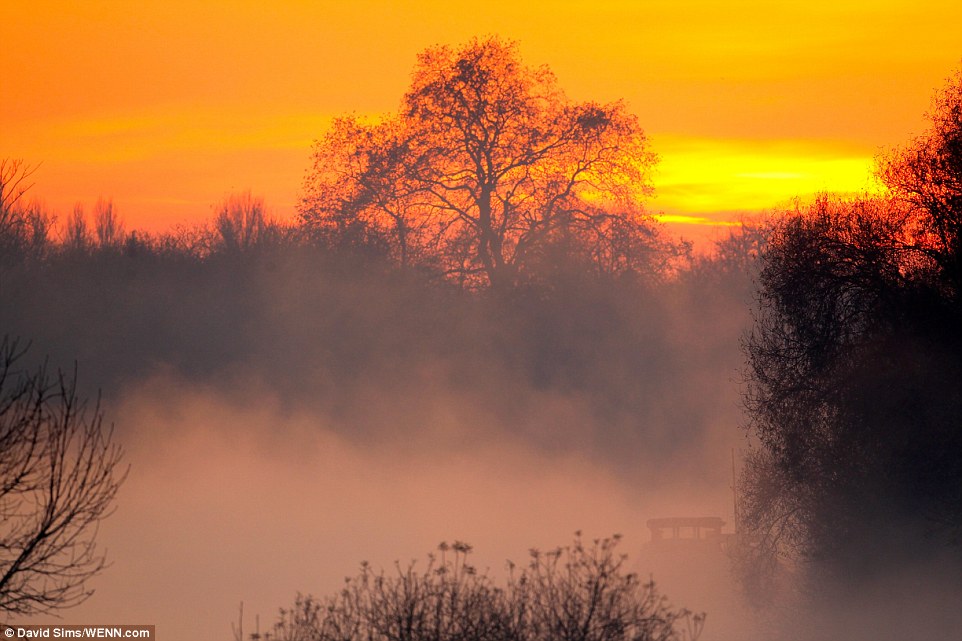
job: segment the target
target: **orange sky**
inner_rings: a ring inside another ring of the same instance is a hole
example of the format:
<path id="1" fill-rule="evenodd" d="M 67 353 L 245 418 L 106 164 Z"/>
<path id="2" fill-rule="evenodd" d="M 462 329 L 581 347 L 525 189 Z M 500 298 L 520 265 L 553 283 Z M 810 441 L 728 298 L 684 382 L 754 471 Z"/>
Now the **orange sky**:
<path id="1" fill-rule="evenodd" d="M 948 1 L 712 2 L 653 1 L 531 2 L 512 0 L 460 5 L 447 2 L 215 2 L 171 0 L 160 2 L 44 1 L 2 3 L 0 13 L 0 156 L 41 163 L 33 191 L 63 216 L 79 200 L 91 207 L 100 196 L 111 197 L 129 226 L 156 229 L 209 218 L 212 206 L 232 191 L 252 189 L 278 217 L 291 217 L 313 141 L 334 115 L 348 111 L 378 113 L 395 109 L 406 86 L 417 52 L 436 43 L 460 44 L 473 36 L 494 33 L 518 40 L 527 63 L 549 64 L 572 99 L 625 100 L 639 116 L 661 158 L 651 208 L 675 222 L 722 221 L 817 191 L 869 189 L 872 158 L 882 148 L 901 143 L 922 129 L 931 94 L 962 61 L 962 2 Z M 683 224 L 675 227 L 696 236 L 699 227 Z"/>

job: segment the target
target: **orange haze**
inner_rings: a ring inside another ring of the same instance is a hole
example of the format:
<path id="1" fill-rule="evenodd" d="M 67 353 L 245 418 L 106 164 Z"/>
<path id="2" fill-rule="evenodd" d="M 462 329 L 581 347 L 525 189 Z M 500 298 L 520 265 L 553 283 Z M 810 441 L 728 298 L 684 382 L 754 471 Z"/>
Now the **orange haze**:
<path id="1" fill-rule="evenodd" d="M 661 158 L 652 210 L 697 235 L 699 225 L 722 222 L 820 190 L 854 191 L 869 188 L 873 156 L 882 148 L 900 143 L 921 129 L 930 95 L 960 61 L 962 6 L 956 1 L 813 1 L 802 3 L 636 1 L 552 2 L 496 1 L 472 5 L 468 12 L 447 2 L 280 2 L 168 0 L 155 2 L 42 1 L 4 3 L 0 11 L 0 155 L 41 164 L 33 191 L 61 216 L 79 201 L 92 205 L 100 196 L 111 197 L 129 226 L 156 230 L 209 217 L 212 205 L 232 191 L 252 189 L 280 219 L 292 216 L 312 140 L 320 136 L 332 116 L 347 111 L 378 113 L 396 108 L 418 51 L 436 43 L 461 43 L 472 36 L 493 33 L 518 40 L 529 64 L 548 63 L 573 99 L 625 99 L 639 116 Z"/>

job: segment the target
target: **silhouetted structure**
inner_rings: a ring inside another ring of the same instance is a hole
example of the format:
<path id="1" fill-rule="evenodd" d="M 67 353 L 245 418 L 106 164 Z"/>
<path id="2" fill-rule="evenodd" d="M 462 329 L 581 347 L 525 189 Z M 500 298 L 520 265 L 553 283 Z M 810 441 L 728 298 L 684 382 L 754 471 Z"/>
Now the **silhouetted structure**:
<path id="1" fill-rule="evenodd" d="M 651 542 L 658 542 L 668 539 L 673 540 L 716 540 L 721 541 L 722 535 L 721 531 L 725 524 L 724 520 L 719 517 L 675 517 L 671 518 L 659 518 L 649 519 L 646 524 L 651 533 Z M 666 538 L 666 532 L 671 533 Z"/>

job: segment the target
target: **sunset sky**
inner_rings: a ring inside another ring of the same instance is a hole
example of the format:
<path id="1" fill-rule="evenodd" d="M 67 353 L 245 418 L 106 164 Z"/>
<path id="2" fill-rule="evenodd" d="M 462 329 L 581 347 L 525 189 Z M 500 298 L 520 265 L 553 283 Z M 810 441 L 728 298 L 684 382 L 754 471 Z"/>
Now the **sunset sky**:
<path id="1" fill-rule="evenodd" d="M 822 190 L 852 191 L 870 188 L 873 156 L 921 131 L 932 94 L 962 61 L 962 4 L 956 1 L 677 2 L 671 1 L 526 2 L 517 0 L 464 4 L 436 2 L 215 2 L 171 0 L 160 2 L 41 1 L 3 3 L 0 14 L 0 156 L 38 164 L 33 193 L 63 217 L 78 201 L 90 208 L 99 197 L 112 198 L 128 226 L 155 230 L 208 219 L 213 205 L 232 192 L 251 189 L 279 219 L 292 217 L 313 141 L 322 135 L 331 117 L 345 112 L 382 113 L 397 108 L 419 51 L 436 44 L 461 44 L 476 35 L 496 34 L 519 41 L 526 63 L 549 65 L 572 100 L 624 100 L 639 117 L 661 159 L 650 209 L 693 236 L 706 230 L 687 223 L 728 220 Z"/>

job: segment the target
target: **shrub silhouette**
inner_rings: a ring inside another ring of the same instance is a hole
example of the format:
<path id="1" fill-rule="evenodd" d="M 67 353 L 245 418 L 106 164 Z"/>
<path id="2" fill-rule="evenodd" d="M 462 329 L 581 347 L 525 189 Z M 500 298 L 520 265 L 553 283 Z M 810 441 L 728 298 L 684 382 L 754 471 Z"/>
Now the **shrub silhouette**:
<path id="1" fill-rule="evenodd" d="M 626 557 L 616 553 L 619 535 L 584 545 L 579 534 L 571 545 L 546 552 L 532 550 L 526 567 L 508 564 L 508 575 L 503 588 L 467 561 L 472 547 L 465 543 L 441 544 L 421 572 L 414 561 L 406 566 L 397 564 L 394 573 L 377 572 L 364 562 L 358 575 L 347 579 L 341 592 L 325 599 L 299 595 L 291 609 L 283 609 L 273 631 L 261 638 L 288 641 L 376 640 L 381 641 L 613 641 L 617 640 L 660 641 L 698 638 L 705 617 L 671 607 L 652 582 L 644 582 L 624 569 Z"/>

